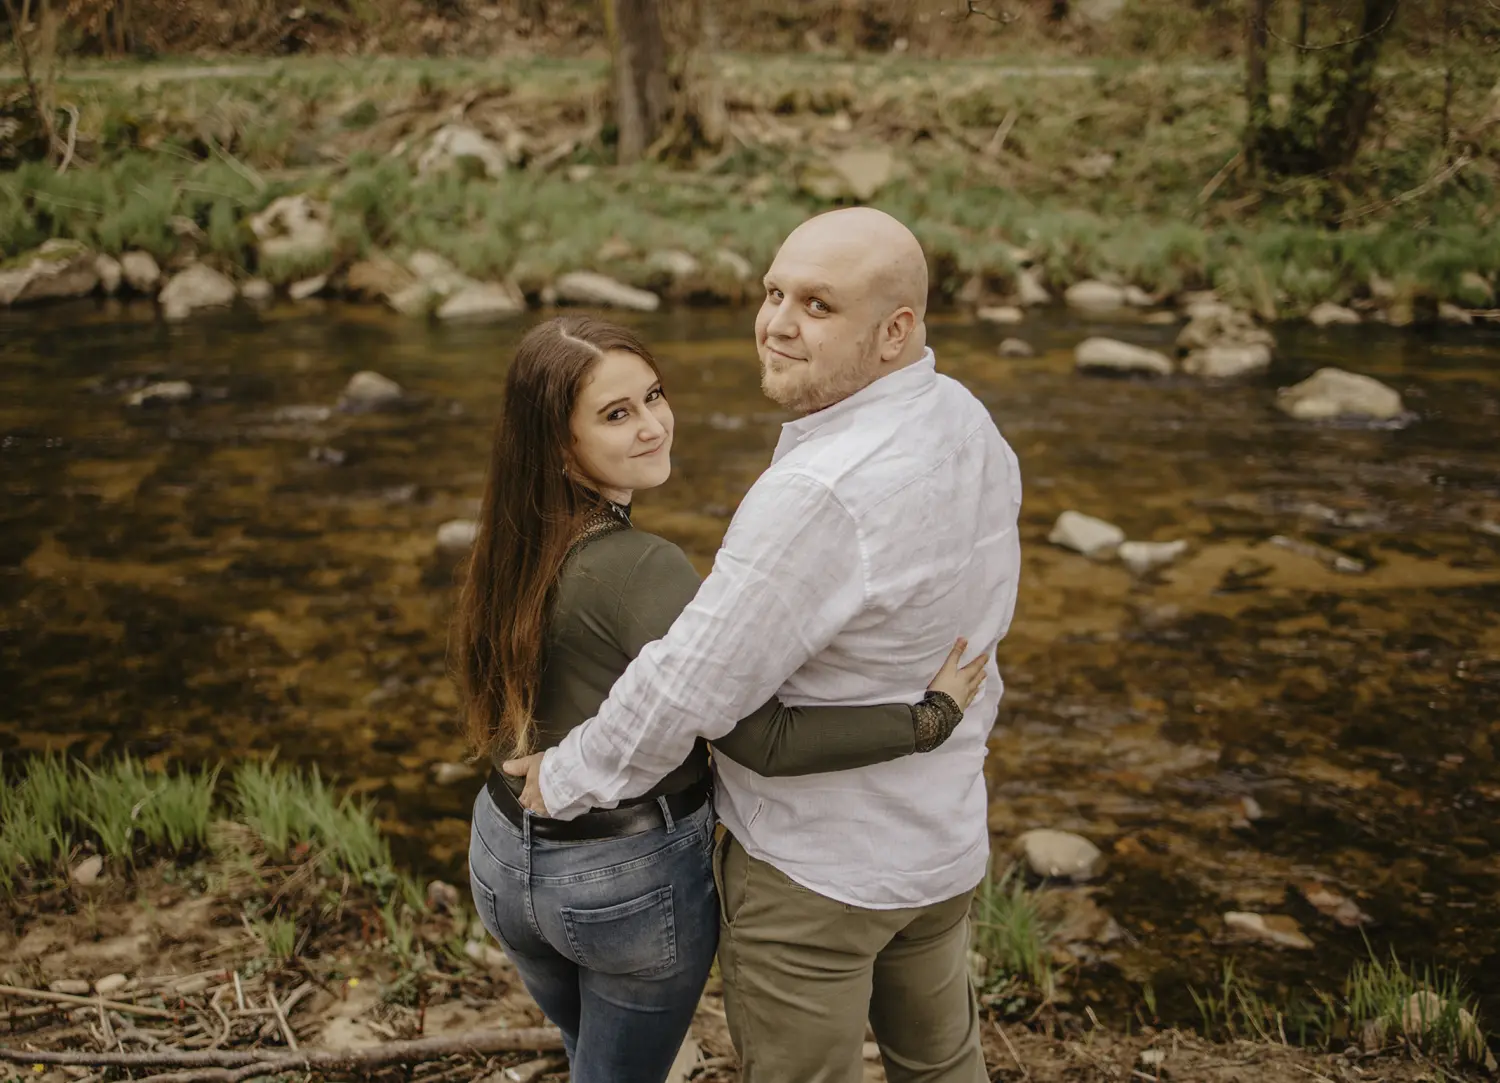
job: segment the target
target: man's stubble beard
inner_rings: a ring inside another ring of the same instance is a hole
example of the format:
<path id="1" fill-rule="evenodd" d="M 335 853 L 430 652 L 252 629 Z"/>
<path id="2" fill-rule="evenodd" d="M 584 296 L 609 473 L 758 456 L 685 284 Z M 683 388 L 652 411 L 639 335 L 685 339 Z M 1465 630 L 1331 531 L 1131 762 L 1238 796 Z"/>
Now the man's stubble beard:
<path id="1" fill-rule="evenodd" d="M 789 366 L 776 373 L 762 360 L 762 392 L 773 402 L 799 416 L 810 414 L 839 402 L 872 383 L 875 332 L 870 332 L 860 344 L 860 348 L 840 367 L 809 380 L 789 380 L 785 377 L 799 366 Z"/>

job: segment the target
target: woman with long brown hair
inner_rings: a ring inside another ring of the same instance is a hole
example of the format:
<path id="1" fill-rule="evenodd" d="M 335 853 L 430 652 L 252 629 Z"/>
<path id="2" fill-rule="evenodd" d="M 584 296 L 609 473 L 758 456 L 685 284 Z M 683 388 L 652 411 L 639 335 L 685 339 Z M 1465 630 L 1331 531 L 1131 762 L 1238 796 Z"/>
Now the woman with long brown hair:
<path id="1" fill-rule="evenodd" d="M 542 1010 L 562 1031 L 574 1083 L 661 1083 L 685 1035 L 714 957 L 720 920 L 711 866 L 714 825 L 709 747 L 700 741 L 689 757 L 643 798 L 562 821 L 534 816 L 517 801 L 522 782 L 497 770 L 506 758 L 551 747 L 598 711 L 614 682 L 646 644 L 661 637 L 698 589 L 698 576 L 677 546 L 630 526 L 631 495 L 669 478 L 674 420 L 655 360 L 632 331 L 597 319 L 575 316 L 545 321 L 524 338 L 511 365 L 458 617 L 457 648 L 467 732 L 474 750 L 492 762 L 491 776 L 476 798 L 470 853 L 471 884 L 480 919 L 502 945 Z M 960 669 L 961 639 L 920 704 L 790 708 L 773 699 L 714 745 L 715 750 L 762 774 L 806 774 L 860 767 L 931 749 L 945 741 L 982 682 L 984 656 Z"/>

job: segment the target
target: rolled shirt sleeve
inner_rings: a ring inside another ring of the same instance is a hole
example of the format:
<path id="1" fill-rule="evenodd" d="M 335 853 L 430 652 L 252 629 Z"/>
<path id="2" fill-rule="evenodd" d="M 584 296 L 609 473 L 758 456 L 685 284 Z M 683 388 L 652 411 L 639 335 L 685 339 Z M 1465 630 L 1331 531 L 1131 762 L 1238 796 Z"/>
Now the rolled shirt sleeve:
<path id="1" fill-rule="evenodd" d="M 707 579 L 664 637 L 647 645 L 619 679 L 596 716 L 574 730 L 542 759 L 541 789 L 549 814 L 567 820 L 593 808 L 606 808 L 643 793 L 684 760 L 699 736 L 710 740 L 728 733 L 739 720 L 764 702 L 810 658 L 820 652 L 865 605 L 866 570 L 857 525 L 827 486 L 797 473 L 785 471 L 765 475 L 746 493 Z"/>

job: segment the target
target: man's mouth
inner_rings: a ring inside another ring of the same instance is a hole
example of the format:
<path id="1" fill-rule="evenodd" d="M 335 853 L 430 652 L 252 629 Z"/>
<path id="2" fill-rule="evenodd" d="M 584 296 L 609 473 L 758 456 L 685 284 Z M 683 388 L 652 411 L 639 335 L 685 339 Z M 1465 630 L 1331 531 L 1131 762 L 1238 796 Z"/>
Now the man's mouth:
<path id="1" fill-rule="evenodd" d="M 805 358 L 800 357 L 788 354 L 767 343 L 766 346 L 767 351 L 781 360 L 796 363 L 805 362 Z"/>

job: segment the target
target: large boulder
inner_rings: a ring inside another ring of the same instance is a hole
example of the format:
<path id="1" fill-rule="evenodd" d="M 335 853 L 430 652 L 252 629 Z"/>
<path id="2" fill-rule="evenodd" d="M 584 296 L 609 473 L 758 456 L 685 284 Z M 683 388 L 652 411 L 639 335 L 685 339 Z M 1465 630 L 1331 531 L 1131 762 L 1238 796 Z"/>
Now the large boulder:
<path id="1" fill-rule="evenodd" d="M 315 200 L 304 194 L 280 197 L 250 219 L 250 227 L 258 241 L 257 248 L 261 262 L 284 260 L 306 264 L 332 251 L 331 209 L 327 203 Z"/>
<path id="2" fill-rule="evenodd" d="M 99 283 L 99 272 L 94 254 L 84 246 L 75 242 L 55 239 L 46 242 L 28 256 L 17 259 L 9 269 L 0 270 L 0 306 L 18 305 L 46 300 L 78 297 L 92 293 Z"/>
<path id="3" fill-rule="evenodd" d="M 1070 307 L 1083 310 L 1105 311 L 1123 308 L 1127 306 L 1126 290 L 1122 287 L 1095 280 L 1083 280 L 1072 285 L 1065 291 L 1064 298 L 1066 304 Z"/>
<path id="4" fill-rule="evenodd" d="M 197 309 L 231 306 L 238 295 L 236 285 L 223 274 L 203 264 L 194 264 L 172 277 L 161 290 L 159 297 L 164 317 L 169 320 L 184 319 Z"/>
<path id="5" fill-rule="evenodd" d="M 1099 336 L 1083 340 L 1075 349 L 1075 361 L 1078 369 L 1124 373 L 1139 372 L 1164 376 L 1171 375 L 1173 371 L 1173 362 L 1160 352 Z"/>
<path id="6" fill-rule="evenodd" d="M 554 286 L 558 300 L 563 303 L 612 307 L 645 312 L 655 311 L 660 306 L 660 299 L 651 292 L 635 288 L 602 274 L 591 272 L 570 272 L 559 277 Z"/>
<path id="7" fill-rule="evenodd" d="M 1306 380 L 1278 392 L 1277 405 L 1285 413 L 1300 420 L 1323 420 L 1339 418 L 1361 418 L 1379 420 L 1392 420 L 1405 414 L 1405 406 L 1398 392 L 1370 377 L 1330 367 L 1319 370 Z"/>

